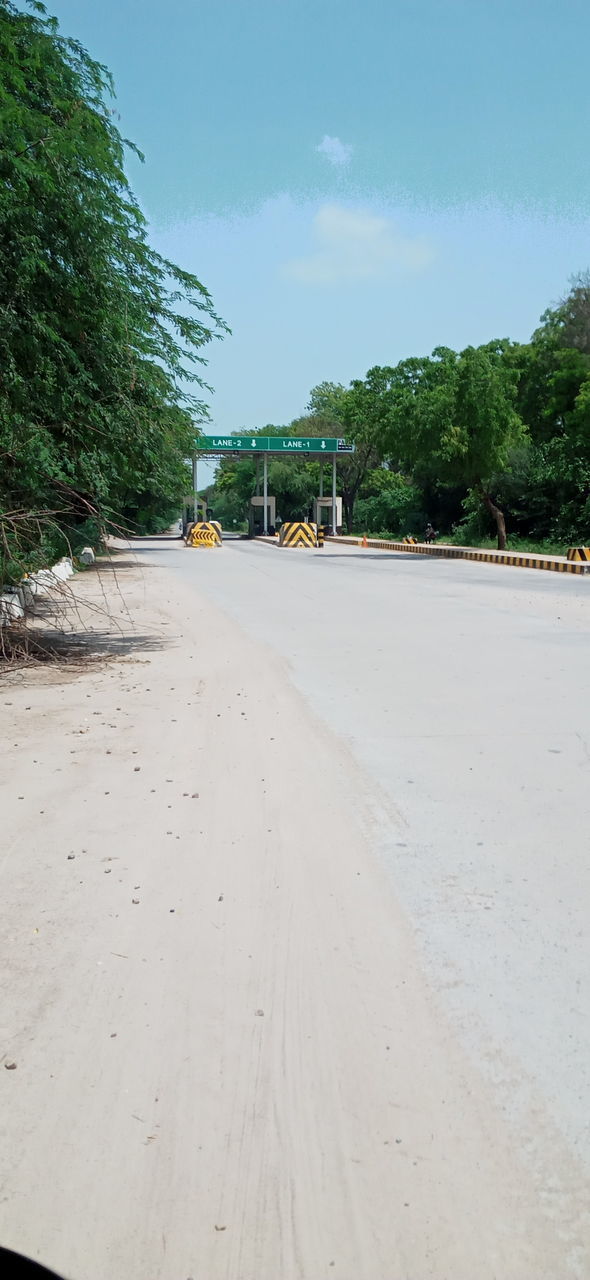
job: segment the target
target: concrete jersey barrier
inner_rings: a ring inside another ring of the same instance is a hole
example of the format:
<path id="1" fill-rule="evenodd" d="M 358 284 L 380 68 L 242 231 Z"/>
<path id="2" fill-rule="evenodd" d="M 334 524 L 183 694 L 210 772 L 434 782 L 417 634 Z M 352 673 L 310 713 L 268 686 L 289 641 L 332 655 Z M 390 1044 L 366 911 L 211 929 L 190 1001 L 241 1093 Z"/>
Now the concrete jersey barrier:
<path id="1" fill-rule="evenodd" d="M 222 546 L 222 540 L 221 525 L 216 521 L 199 521 L 191 525 L 188 530 L 186 536 L 186 545 L 191 547 L 210 546 Z"/>
<path id="2" fill-rule="evenodd" d="M 284 522 L 279 531 L 279 545 L 286 547 L 297 547 L 301 546 L 310 548 L 314 548 L 318 546 L 317 531 L 317 525 L 313 523 L 303 522 Z"/>
<path id="3" fill-rule="evenodd" d="M 6 588 L 0 595 L 0 626 L 6 626 L 23 619 L 28 611 L 33 608 L 35 597 L 44 595 L 66 583 L 75 571 L 70 557 L 63 557 L 52 568 L 42 569 L 34 573 L 25 575 L 18 585 Z"/>

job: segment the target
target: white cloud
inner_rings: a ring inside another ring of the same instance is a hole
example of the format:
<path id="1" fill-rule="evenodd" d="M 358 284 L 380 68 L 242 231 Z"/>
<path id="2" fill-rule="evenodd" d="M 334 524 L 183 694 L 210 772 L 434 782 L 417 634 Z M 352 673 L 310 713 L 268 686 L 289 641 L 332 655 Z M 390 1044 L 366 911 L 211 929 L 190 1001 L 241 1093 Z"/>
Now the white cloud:
<path id="1" fill-rule="evenodd" d="M 422 237 L 409 237 L 399 232 L 389 218 L 335 204 L 327 204 L 320 207 L 313 220 L 312 235 L 316 246 L 310 254 L 286 263 L 283 270 L 290 277 L 306 284 L 328 284 L 372 280 L 384 280 L 402 272 L 422 270 L 433 259 L 432 249 Z"/>
<path id="2" fill-rule="evenodd" d="M 315 149 L 318 152 L 325 155 L 331 165 L 337 168 L 342 168 L 347 166 L 350 162 L 353 149 L 351 145 L 345 144 L 337 137 L 332 137 L 325 134 L 322 140 Z"/>

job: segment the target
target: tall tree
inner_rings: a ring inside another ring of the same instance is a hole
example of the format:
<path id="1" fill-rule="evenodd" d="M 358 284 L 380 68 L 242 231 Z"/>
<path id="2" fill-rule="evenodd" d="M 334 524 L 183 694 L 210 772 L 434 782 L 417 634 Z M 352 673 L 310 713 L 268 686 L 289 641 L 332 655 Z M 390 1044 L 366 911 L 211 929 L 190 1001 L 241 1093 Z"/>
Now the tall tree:
<path id="1" fill-rule="evenodd" d="M 461 484 L 476 491 L 496 524 L 499 548 L 506 546 L 506 532 L 504 514 L 495 502 L 492 490 L 495 476 L 506 469 L 512 451 L 526 433 L 514 406 L 517 376 L 505 358 L 507 343 L 495 342 L 479 348 L 468 348 L 459 355 L 447 348 L 436 348 L 430 357 L 404 360 L 393 369 L 372 370 L 366 379 L 374 400 L 371 430 L 382 451 L 396 465 L 411 465 L 416 474 L 450 485 Z"/>
<path id="2" fill-rule="evenodd" d="M 505 346 L 500 343 L 478 348 L 467 348 L 458 360 L 454 420 L 452 431 L 440 441 L 446 469 L 480 494 L 483 502 L 496 524 L 499 550 L 506 547 L 506 527 L 504 513 L 494 499 L 492 488 L 494 477 L 508 468 L 511 453 L 524 437 L 524 427 L 515 409 L 516 380 L 512 371 L 503 359 Z"/>
<path id="3" fill-rule="evenodd" d="M 187 482 L 184 458 L 190 453 L 196 421 L 206 416 L 201 348 L 225 327 L 216 315 L 209 294 L 197 278 L 156 253 L 149 245 L 145 221 L 124 174 L 125 142 L 117 130 L 111 106 L 111 75 L 74 40 L 65 39 L 39 3 L 22 13 L 10 0 L 0 2 L 0 577 L 17 576 L 47 553 L 46 543 L 92 512 L 102 520 L 119 516 L 128 501 L 144 493 L 167 502 L 180 496 Z"/>
<path id="4" fill-rule="evenodd" d="M 569 292 L 562 300 L 555 314 L 562 346 L 576 349 L 590 357 L 590 271 L 586 270 L 571 279 Z"/>
<path id="5" fill-rule="evenodd" d="M 353 527 L 355 503 L 368 471 L 378 463 L 379 455 L 372 437 L 366 432 L 364 420 L 354 390 L 355 383 L 347 390 L 340 384 L 323 382 L 312 389 L 307 408 L 316 424 L 315 434 L 326 434 L 338 438 L 346 436 L 347 440 L 355 444 L 355 453 L 341 455 L 338 460 L 338 483 L 343 501 L 343 513 L 347 531 L 351 534 Z"/>

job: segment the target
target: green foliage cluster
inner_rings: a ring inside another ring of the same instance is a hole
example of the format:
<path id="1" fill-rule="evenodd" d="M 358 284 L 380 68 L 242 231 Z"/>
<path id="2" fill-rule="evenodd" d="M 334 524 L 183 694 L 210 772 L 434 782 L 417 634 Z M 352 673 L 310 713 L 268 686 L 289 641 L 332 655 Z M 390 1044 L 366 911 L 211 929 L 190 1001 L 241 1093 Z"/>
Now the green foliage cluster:
<path id="1" fill-rule="evenodd" d="M 343 494 L 346 525 L 349 531 L 396 535 L 422 532 L 428 521 L 458 542 L 481 542 L 494 530 L 500 547 L 506 544 L 507 524 L 513 541 L 554 548 L 590 540 L 590 274 L 578 276 L 560 305 L 547 311 L 528 345 L 502 339 L 458 352 L 439 346 L 430 356 L 405 359 L 392 367 L 375 367 L 347 388 L 326 382 L 312 390 L 306 416 L 295 420 L 289 428 L 272 428 L 280 433 L 342 435 L 356 442 L 356 454 L 339 459 L 339 491 Z M 270 467 L 270 485 L 284 519 L 305 515 L 317 487 L 317 464 L 300 459 Z M 233 494 L 243 518 L 253 489 L 253 467 L 245 460 L 239 463 L 223 462 L 210 502 L 215 506 L 220 494 Z"/>
<path id="2" fill-rule="evenodd" d="M 110 75 L 74 40 L 62 38 L 56 22 L 35 2 L 24 13 L 8 0 L 0 0 L 0 581 L 12 580 L 77 543 L 90 530 L 132 522 L 155 525 L 165 521 L 191 483 L 186 464 L 195 434 L 195 422 L 206 418 L 201 347 L 225 328 L 214 311 L 210 295 L 197 278 L 156 253 L 148 242 L 145 220 L 124 174 L 125 142 L 117 129 Z"/>

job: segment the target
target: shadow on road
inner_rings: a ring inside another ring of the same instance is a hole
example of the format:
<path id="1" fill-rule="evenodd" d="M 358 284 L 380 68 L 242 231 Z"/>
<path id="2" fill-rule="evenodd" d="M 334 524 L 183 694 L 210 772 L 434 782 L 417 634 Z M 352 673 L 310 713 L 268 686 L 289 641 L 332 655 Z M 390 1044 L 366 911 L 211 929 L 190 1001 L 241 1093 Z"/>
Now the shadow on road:
<path id="1" fill-rule="evenodd" d="M 323 559 L 329 559 L 333 562 L 337 562 L 344 564 L 351 559 L 356 559 L 376 561 L 387 561 L 385 560 L 424 562 L 428 560 L 432 561 L 436 557 L 420 556 L 411 553 L 395 552 L 386 552 L 378 551 L 374 553 L 367 551 L 358 552 L 350 552 L 346 554 L 325 552 L 323 554 Z"/>
<path id="2" fill-rule="evenodd" d="M 190 548 L 185 548 L 184 543 L 176 542 L 171 548 L 160 546 L 134 546 L 133 551 L 133 556 L 142 558 L 149 555 L 168 555 L 171 550 L 190 550 Z M 137 564 L 137 560 L 134 562 L 128 562 L 128 564 L 134 563 Z M 117 564 L 114 565 L 116 570 Z M 211 548 L 204 548 L 208 550 Z"/>
<path id="3" fill-rule="evenodd" d="M 68 632 L 35 625 L 22 627 L 11 627 L 9 633 L 2 637 L 3 642 L 0 654 L 0 680 L 28 669 L 32 671 L 47 668 L 81 670 L 91 665 L 143 655 L 162 650 L 174 643 L 175 637 L 129 631 L 80 629 Z"/>
<path id="4" fill-rule="evenodd" d="M 103 559 L 98 559 L 92 570 L 100 575 L 109 574 L 115 577 L 118 571 L 137 567 L 137 562 L 135 550 L 128 553 L 122 553 L 115 558 Z"/>
<path id="5" fill-rule="evenodd" d="M 173 544 L 179 544 L 183 542 L 183 540 L 179 534 L 161 534 L 159 535 L 134 535 L 130 538 L 130 542 L 137 543 L 163 542 Z"/>
<path id="6" fill-rule="evenodd" d="M 66 660 L 81 659 L 88 657 L 103 657 L 107 656 L 118 657 L 127 656 L 137 651 L 148 652 L 160 651 L 169 645 L 172 640 L 155 634 L 128 632 L 117 632 L 106 630 L 89 630 L 70 634 L 44 632 L 43 644 L 51 644 L 56 655 Z"/>

